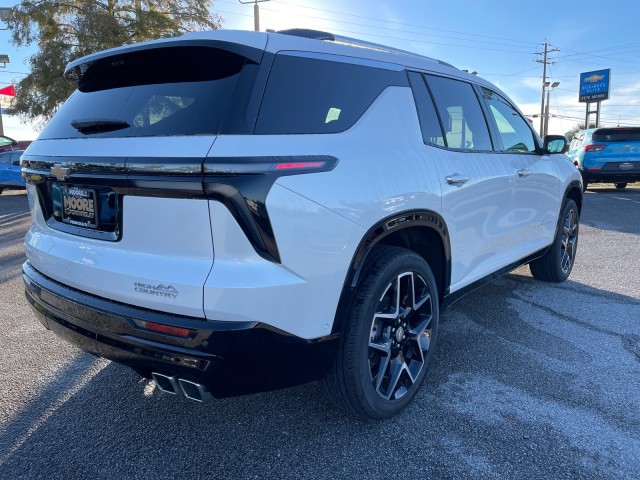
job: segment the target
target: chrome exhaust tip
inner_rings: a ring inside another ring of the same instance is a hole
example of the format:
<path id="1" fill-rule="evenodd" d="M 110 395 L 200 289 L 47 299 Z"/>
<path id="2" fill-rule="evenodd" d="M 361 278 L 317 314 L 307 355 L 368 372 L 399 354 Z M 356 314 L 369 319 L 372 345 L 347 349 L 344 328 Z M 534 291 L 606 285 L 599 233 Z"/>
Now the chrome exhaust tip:
<path id="1" fill-rule="evenodd" d="M 159 389 L 164 392 L 169 393 L 174 395 L 181 391 L 179 387 L 177 378 L 175 376 L 171 376 L 155 372 L 152 372 L 151 375 Z"/>
<path id="2" fill-rule="evenodd" d="M 213 398 L 210 392 L 202 385 L 198 383 L 188 380 L 180 378 L 178 382 L 184 396 L 189 399 L 194 401 L 201 402 L 211 401 Z"/>

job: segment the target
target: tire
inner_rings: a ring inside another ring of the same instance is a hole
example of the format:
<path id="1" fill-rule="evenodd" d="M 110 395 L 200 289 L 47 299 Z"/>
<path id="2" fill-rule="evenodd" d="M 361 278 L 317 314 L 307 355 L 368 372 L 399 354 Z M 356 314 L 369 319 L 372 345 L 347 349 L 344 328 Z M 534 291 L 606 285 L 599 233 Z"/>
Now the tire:
<path id="1" fill-rule="evenodd" d="M 0 187 L 0 195 L 1 195 L 3 191 L 3 187 Z"/>
<path id="2" fill-rule="evenodd" d="M 344 332 L 334 365 L 327 377 L 321 381 L 321 386 L 333 403 L 365 419 L 377 419 L 388 418 L 398 414 L 412 401 L 424 381 L 436 346 L 439 321 L 439 306 L 437 286 L 432 271 L 424 259 L 411 251 L 402 248 L 383 246 L 372 252 L 363 270 L 363 276 L 354 294 L 348 311 Z"/>
<path id="3" fill-rule="evenodd" d="M 579 232 L 579 215 L 576 203 L 572 199 L 566 198 L 562 206 L 559 225 L 553 242 L 545 254 L 541 257 L 533 261 L 529 264 L 532 275 L 539 280 L 554 282 L 563 282 L 568 278 L 574 265 L 577 248 Z"/>
<path id="4" fill-rule="evenodd" d="M 588 187 L 588 182 L 584 180 L 583 181 L 583 192 L 586 192 Z"/>
<path id="5" fill-rule="evenodd" d="M 621 183 L 616 183 L 615 186 L 616 189 L 622 189 L 626 188 L 627 184 L 627 182 L 619 182 Z"/>

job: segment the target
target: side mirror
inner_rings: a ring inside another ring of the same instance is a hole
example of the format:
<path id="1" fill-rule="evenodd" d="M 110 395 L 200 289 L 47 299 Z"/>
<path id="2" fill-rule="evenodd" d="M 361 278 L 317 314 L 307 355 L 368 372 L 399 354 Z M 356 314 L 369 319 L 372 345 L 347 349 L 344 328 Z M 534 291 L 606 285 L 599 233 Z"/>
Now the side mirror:
<path id="1" fill-rule="evenodd" d="M 565 153 L 569 148 L 569 143 L 565 137 L 561 135 L 547 135 L 544 139 L 544 151 L 550 154 Z"/>

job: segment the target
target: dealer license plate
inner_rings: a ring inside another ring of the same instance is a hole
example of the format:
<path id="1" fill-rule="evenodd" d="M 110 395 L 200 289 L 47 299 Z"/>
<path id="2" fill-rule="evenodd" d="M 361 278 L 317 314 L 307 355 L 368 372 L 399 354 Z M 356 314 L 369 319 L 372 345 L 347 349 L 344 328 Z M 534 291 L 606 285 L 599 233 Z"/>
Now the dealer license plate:
<path id="1" fill-rule="evenodd" d="M 83 188 L 61 186 L 62 200 L 62 218 L 63 222 L 74 225 L 94 229 L 98 227 L 98 216 L 95 190 Z"/>

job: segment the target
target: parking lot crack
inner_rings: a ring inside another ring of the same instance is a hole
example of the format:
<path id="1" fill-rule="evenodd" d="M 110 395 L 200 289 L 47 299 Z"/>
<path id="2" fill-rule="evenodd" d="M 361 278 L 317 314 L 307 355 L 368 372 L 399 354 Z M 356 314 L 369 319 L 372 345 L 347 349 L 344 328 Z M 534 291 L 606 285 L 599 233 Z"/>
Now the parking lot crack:
<path id="1" fill-rule="evenodd" d="M 594 332 L 608 335 L 619 338 L 621 339 L 624 349 L 633 355 L 640 364 L 640 336 L 633 334 L 624 334 L 613 332 L 603 328 L 601 328 L 580 320 L 546 306 L 537 303 L 518 296 L 519 300 L 536 308 L 538 308 L 552 316 L 560 318 L 568 322 L 579 326 Z"/>

